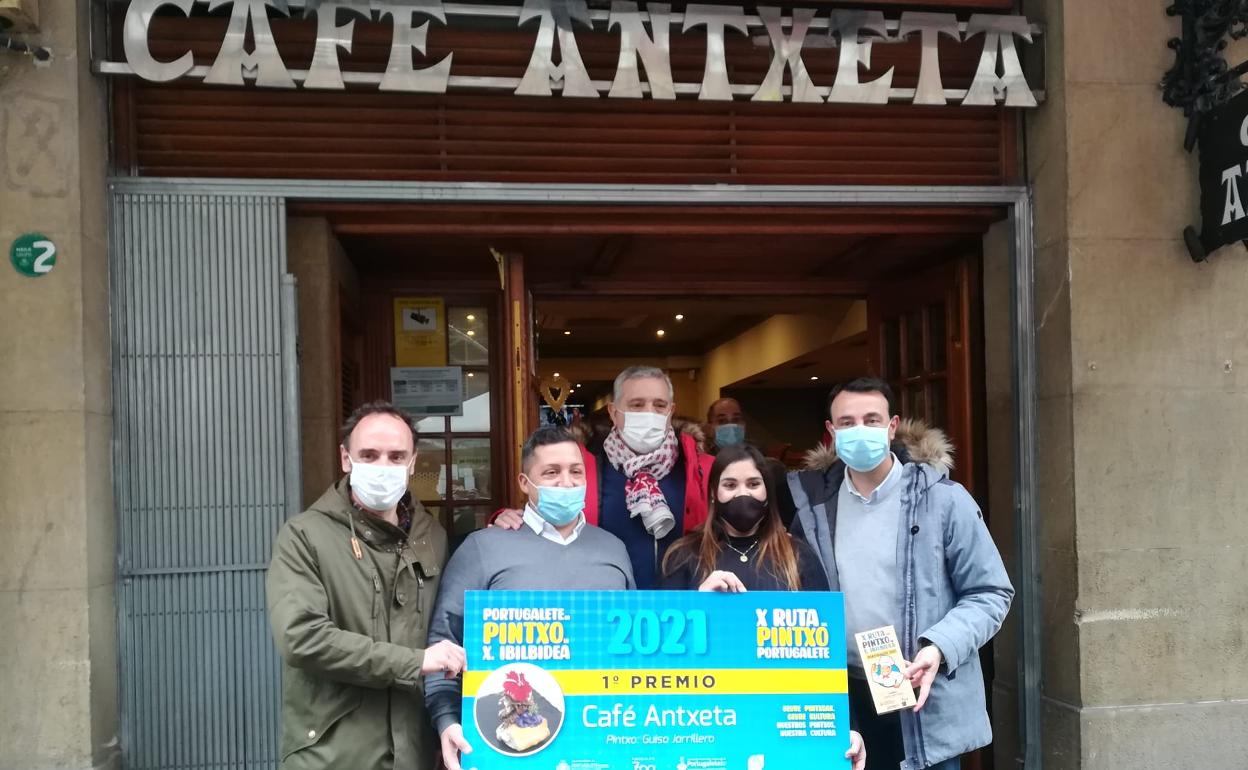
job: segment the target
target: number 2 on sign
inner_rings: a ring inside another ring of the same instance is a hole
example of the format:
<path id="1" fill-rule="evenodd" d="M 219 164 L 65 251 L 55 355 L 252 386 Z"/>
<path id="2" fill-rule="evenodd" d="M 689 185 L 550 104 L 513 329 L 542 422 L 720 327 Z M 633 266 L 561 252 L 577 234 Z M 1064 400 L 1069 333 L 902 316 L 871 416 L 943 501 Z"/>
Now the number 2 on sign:
<path id="1" fill-rule="evenodd" d="M 55 261 L 55 257 L 57 252 L 55 244 L 51 241 L 45 240 L 36 241 L 32 244 L 33 248 L 41 251 L 34 261 L 32 269 L 35 274 L 45 274 L 51 272 Z"/>
<path id="2" fill-rule="evenodd" d="M 608 654 L 627 655 L 635 652 L 642 655 L 650 655 L 660 652 L 665 655 L 702 654 L 707 653 L 707 621 L 705 612 L 698 610 L 683 613 L 668 609 L 660 613 L 649 610 L 642 610 L 632 614 L 619 609 L 607 612 L 607 620 L 612 628 L 611 640 L 608 646 Z M 690 637 L 686 645 L 686 636 Z"/>

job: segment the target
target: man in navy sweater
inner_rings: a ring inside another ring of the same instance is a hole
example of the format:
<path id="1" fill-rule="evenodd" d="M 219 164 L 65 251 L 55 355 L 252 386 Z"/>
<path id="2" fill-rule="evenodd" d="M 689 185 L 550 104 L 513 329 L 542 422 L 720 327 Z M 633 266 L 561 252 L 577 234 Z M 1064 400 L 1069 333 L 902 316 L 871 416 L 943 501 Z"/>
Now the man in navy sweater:
<path id="1" fill-rule="evenodd" d="M 571 435 L 559 428 L 543 428 L 536 431 L 523 447 L 521 486 L 528 499 L 519 531 L 511 532 L 496 528 L 474 531 L 457 550 L 444 571 L 429 630 L 429 639 L 463 645 L 465 592 L 473 590 L 627 590 L 634 587 L 629 557 L 619 539 L 584 520 L 586 473 L 580 449 Z M 465 740 L 460 722 L 462 681 L 436 673 L 425 678 L 426 710 L 440 739 L 443 761 L 449 770 L 460 770 L 459 755 L 473 750 Z"/>
<path id="2" fill-rule="evenodd" d="M 621 372 L 614 381 L 613 402 L 608 408 L 613 426 L 605 438 L 582 447 L 587 483 L 585 521 L 609 531 L 625 543 L 638 589 L 646 590 L 658 587 L 658 568 L 668 547 L 683 534 L 698 528 L 707 518 L 707 482 L 713 457 L 702 451 L 696 424 L 679 431 L 673 426 L 674 390 L 670 379 L 661 369 L 636 365 Z M 501 511 L 493 524 L 508 529 L 518 529 L 524 524 L 520 511 Z"/>

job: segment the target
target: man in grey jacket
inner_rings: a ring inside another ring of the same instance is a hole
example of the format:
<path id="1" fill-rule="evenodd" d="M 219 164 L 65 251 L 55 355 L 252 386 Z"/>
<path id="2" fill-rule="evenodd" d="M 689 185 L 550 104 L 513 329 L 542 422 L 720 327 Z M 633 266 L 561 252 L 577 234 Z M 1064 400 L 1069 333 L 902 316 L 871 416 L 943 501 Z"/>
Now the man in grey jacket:
<path id="1" fill-rule="evenodd" d="M 867 770 L 958 770 L 961 755 L 992 742 L 978 650 L 998 632 L 1010 606 L 1014 591 L 977 505 L 965 488 L 947 478 L 951 449 L 941 432 L 901 420 L 892 412 L 892 390 L 881 380 L 861 378 L 835 388 L 830 395 L 828 428 L 835 439 L 835 448 L 817 450 L 808 456 L 806 470 L 788 474 L 795 507 L 794 536 L 805 537 L 820 556 L 833 590 L 845 593 L 851 708 L 868 750 Z M 875 714 L 853 634 L 893 624 L 908 662 L 905 674 L 919 691 L 915 709 L 882 716 Z"/>
<path id="2" fill-rule="evenodd" d="M 490 528 L 471 533 L 445 567 L 429 630 L 430 644 L 453 640 L 455 645 L 463 644 L 465 592 L 472 590 L 626 590 L 636 588 L 631 563 L 625 546 L 616 536 L 585 521 L 586 470 L 581 448 L 567 431 L 560 428 L 539 428 L 523 447 L 520 485 L 528 500 L 520 529 Z M 462 682 L 439 673 L 425 677 L 425 705 L 440 740 L 443 761 L 448 770 L 460 770 L 460 754 L 472 752 L 460 725 Z"/>

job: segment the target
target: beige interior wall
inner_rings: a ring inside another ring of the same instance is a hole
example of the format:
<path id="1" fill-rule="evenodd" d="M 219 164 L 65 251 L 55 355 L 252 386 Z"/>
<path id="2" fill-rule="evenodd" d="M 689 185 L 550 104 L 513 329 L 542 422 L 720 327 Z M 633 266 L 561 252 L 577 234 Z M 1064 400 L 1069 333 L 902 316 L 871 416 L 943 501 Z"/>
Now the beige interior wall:
<path id="1" fill-rule="evenodd" d="M 52 66 L 36 70 L 28 57 L 0 54 L 0 247 L 0 422 L 0 642 L 0 768 L 115 767 L 118 759 L 115 525 L 110 467 L 112 431 L 106 213 L 107 116 L 104 84 L 90 74 L 87 47 L 86 4 L 67 0 L 44 0 L 40 5 L 43 28 L 37 41 L 54 49 Z M 18 275 L 6 256 L 13 239 L 29 231 L 49 236 L 59 249 L 55 269 L 38 279 Z"/>
<path id="2" fill-rule="evenodd" d="M 341 337 L 342 297 L 358 297 L 358 281 L 353 268 L 326 220 L 319 218 L 291 218 L 288 222 L 288 270 L 297 278 L 300 345 L 300 397 L 303 464 L 303 494 L 305 506 L 319 497 L 341 474 L 337 448 L 342 404 Z"/>
<path id="3" fill-rule="evenodd" d="M 701 404 L 708 405 L 719 398 L 721 389 L 757 374 L 834 343 L 865 332 L 867 327 L 865 300 L 829 304 L 835 312 L 827 316 L 803 315 L 775 315 L 705 354 L 701 378 Z"/>
<path id="4" fill-rule="evenodd" d="M 847 301 L 842 303 L 830 303 L 830 315 L 776 315 L 711 350 L 705 356 L 682 356 L 652 359 L 612 358 L 543 359 L 538 365 L 539 380 L 560 373 L 574 383 L 580 380 L 611 381 L 623 369 L 638 364 L 658 366 L 672 378 L 678 415 L 702 421 L 710 404 L 721 397 L 721 389 L 811 352 L 854 337 L 867 331 L 866 301 Z"/>

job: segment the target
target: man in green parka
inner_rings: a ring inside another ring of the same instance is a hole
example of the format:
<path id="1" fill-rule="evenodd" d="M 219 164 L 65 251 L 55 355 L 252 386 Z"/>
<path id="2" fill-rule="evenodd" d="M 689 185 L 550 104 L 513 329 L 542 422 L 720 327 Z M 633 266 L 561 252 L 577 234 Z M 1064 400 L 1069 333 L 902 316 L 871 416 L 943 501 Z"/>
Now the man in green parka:
<path id="1" fill-rule="evenodd" d="M 340 451 L 343 477 L 306 511 L 289 520 L 278 533 L 266 583 L 268 613 L 276 646 L 284 662 L 281 754 L 283 770 L 347 767 L 362 770 L 433 770 L 438 744 L 425 713 L 421 677 L 439 672 L 452 677 L 462 672 L 466 660 L 463 649 L 445 640 L 425 649 L 429 622 L 448 548 L 445 530 L 406 492 L 416 457 L 413 421 L 389 403 L 378 402 L 359 408 L 345 423 Z"/>

